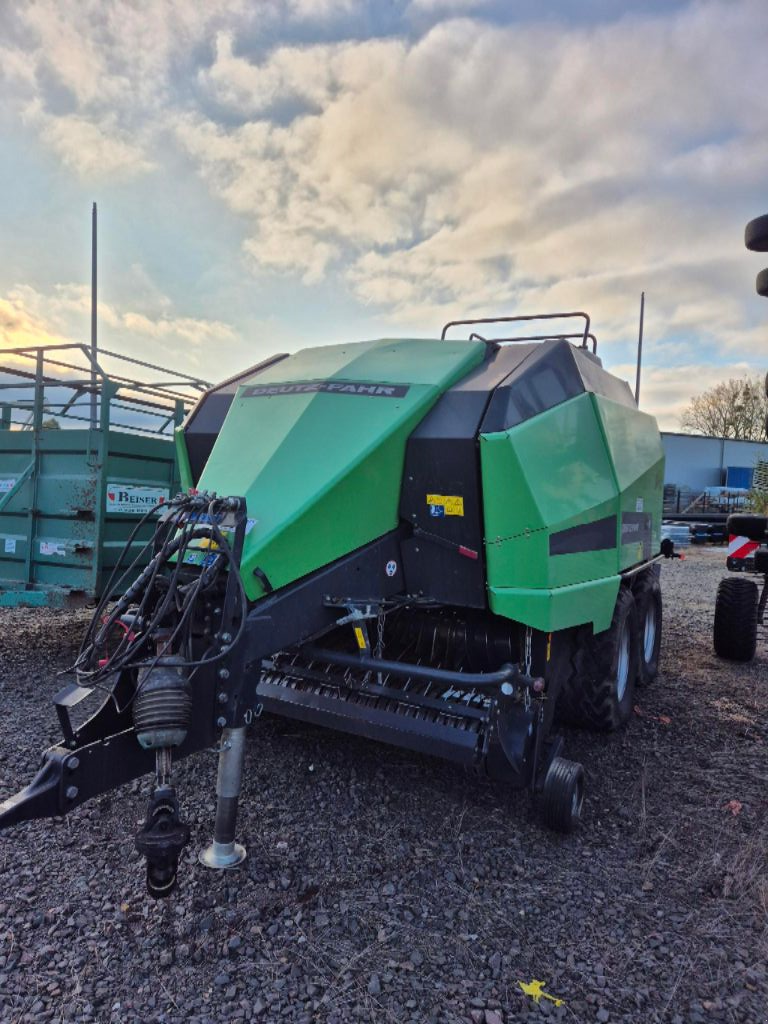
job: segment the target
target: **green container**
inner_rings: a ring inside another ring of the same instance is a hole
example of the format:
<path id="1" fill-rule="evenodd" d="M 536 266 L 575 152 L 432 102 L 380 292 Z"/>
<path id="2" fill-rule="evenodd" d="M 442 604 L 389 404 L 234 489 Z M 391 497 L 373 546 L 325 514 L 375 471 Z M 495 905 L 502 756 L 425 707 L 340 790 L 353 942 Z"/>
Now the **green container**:
<path id="1" fill-rule="evenodd" d="M 83 380 L 65 381 L 45 375 L 43 358 L 39 358 L 35 374 L 14 375 L 14 366 L 0 367 L 5 397 L 0 395 L 0 557 L 0 606 L 31 605 L 62 607 L 92 602 L 101 597 L 118 557 L 142 514 L 155 504 L 168 499 L 180 489 L 172 434 L 160 432 L 180 422 L 189 403 L 177 391 L 162 393 L 167 384 L 150 385 L 100 373 L 95 390 L 96 402 L 92 408 Z M 143 525 L 133 543 L 131 561 L 155 532 L 154 516 Z M 113 419 L 127 418 L 127 424 L 113 425 Z M 58 423 L 58 429 L 50 428 L 51 417 Z M 68 426 L 85 420 L 89 426 Z"/>

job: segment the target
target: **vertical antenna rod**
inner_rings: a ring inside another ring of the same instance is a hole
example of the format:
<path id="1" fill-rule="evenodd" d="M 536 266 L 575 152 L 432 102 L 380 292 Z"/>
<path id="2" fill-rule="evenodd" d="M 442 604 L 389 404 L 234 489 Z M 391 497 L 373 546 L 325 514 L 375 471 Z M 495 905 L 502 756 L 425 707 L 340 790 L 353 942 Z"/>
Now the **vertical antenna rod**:
<path id="1" fill-rule="evenodd" d="M 641 291 L 639 328 L 637 354 L 636 384 L 635 387 L 635 401 L 639 407 L 642 355 L 644 315 L 644 306 L 645 294 Z"/>
<path id="2" fill-rule="evenodd" d="M 97 204 L 93 201 L 92 213 L 91 307 L 91 388 L 90 411 L 91 429 L 95 430 L 98 424 L 97 395 L 96 391 L 97 385 L 97 372 L 96 368 L 98 352 L 97 339 Z"/>

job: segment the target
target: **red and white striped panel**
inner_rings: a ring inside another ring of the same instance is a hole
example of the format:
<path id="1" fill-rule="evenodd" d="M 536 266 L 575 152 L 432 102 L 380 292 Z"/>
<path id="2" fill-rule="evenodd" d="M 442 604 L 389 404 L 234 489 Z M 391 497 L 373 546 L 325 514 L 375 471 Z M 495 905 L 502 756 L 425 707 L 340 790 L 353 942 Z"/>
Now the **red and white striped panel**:
<path id="1" fill-rule="evenodd" d="M 745 559 L 760 546 L 759 542 L 752 541 L 745 537 L 730 534 L 727 555 L 730 557 Z"/>

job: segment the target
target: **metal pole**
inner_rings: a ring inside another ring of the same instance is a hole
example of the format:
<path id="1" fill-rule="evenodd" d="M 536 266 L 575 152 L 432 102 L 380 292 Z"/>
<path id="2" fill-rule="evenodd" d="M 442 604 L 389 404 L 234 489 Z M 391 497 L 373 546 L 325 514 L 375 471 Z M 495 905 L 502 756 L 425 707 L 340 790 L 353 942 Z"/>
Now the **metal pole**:
<path id="1" fill-rule="evenodd" d="M 92 212 L 92 243 L 91 288 L 91 391 L 90 409 L 91 429 L 96 430 L 98 423 L 97 400 L 97 372 L 96 367 L 98 354 L 97 337 L 97 204 L 93 201 Z"/>
<path id="2" fill-rule="evenodd" d="M 644 314 L 644 301 L 645 297 L 644 292 L 641 292 L 639 328 L 638 340 L 635 397 L 636 404 L 639 406 L 640 385 L 641 375 L 642 353 Z"/>
<path id="3" fill-rule="evenodd" d="M 238 799 L 240 794 L 243 763 L 245 751 L 246 727 L 223 729 L 217 779 L 217 807 L 213 842 L 199 854 L 199 861 L 206 866 L 217 869 L 234 868 L 246 858 L 246 849 L 235 841 Z"/>

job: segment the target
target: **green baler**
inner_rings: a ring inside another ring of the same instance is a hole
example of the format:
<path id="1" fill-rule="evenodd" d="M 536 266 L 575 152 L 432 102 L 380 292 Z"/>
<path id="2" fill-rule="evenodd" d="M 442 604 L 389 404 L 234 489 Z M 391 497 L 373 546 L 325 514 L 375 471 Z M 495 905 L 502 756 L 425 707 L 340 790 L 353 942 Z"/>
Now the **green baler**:
<path id="1" fill-rule="evenodd" d="M 221 747 L 215 839 L 201 856 L 212 867 L 231 867 L 245 856 L 234 836 L 245 728 L 264 710 L 443 757 L 539 793 L 543 817 L 554 828 L 569 832 L 582 814 L 583 769 L 562 757 L 562 740 L 553 728 L 559 718 L 604 730 L 623 726 L 631 713 L 635 685 L 649 682 L 657 671 L 662 628 L 657 560 L 673 552 L 659 544 L 664 457 L 655 420 L 638 411 L 628 386 L 602 369 L 586 314 L 565 314 L 584 318 L 584 332 L 488 341 L 475 332 L 467 339 L 387 340 L 312 349 L 273 358 L 205 394 L 176 435 L 184 490 L 169 507 L 156 533 L 150 565 L 116 603 L 98 609 L 74 669 L 80 678 L 57 698 L 64 735 L 29 788 L 0 807 L 0 825 L 56 813 L 155 767 L 156 785 L 136 846 L 147 856 L 149 891 L 164 896 L 174 885 L 179 852 L 188 838 L 170 779 L 170 760 L 218 741 Z M 71 726 L 68 709 L 97 684 L 111 687 L 111 698 L 79 730 Z"/>

